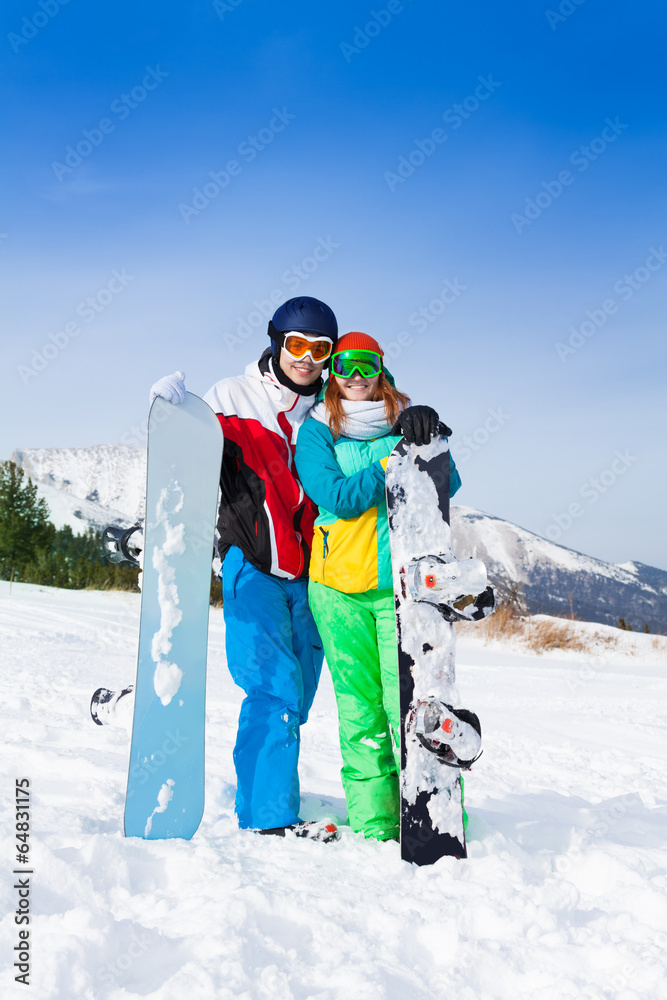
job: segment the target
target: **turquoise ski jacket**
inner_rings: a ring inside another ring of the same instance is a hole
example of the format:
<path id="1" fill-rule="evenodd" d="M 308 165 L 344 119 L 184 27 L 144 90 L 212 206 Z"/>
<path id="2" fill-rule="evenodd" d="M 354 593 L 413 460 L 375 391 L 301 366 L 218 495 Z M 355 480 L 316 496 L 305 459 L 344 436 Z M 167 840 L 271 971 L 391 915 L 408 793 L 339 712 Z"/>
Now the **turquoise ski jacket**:
<path id="1" fill-rule="evenodd" d="M 298 475 L 306 493 L 319 507 L 319 515 L 315 521 L 310 567 L 310 578 L 345 593 L 360 593 L 392 587 L 392 578 L 385 492 L 385 469 L 388 456 L 400 438 L 390 434 L 370 440 L 358 440 L 341 436 L 335 442 L 328 425 L 309 417 L 298 431 L 295 459 Z M 452 458 L 451 469 L 450 497 L 457 492 L 462 482 Z"/>

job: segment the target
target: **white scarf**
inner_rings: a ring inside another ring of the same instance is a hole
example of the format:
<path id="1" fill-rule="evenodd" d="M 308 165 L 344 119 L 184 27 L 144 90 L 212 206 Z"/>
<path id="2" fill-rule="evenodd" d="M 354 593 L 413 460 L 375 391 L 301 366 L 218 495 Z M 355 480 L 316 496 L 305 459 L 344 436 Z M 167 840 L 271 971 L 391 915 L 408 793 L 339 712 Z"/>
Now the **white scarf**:
<path id="1" fill-rule="evenodd" d="M 343 436 L 353 439 L 362 440 L 369 440 L 385 436 L 390 433 L 391 425 L 387 424 L 384 400 L 376 401 L 350 400 L 340 399 L 347 420 L 342 429 Z M 311 410 L 309 415 L 328 426 L 329 420 L 324 400 L 316 404 Z"/>

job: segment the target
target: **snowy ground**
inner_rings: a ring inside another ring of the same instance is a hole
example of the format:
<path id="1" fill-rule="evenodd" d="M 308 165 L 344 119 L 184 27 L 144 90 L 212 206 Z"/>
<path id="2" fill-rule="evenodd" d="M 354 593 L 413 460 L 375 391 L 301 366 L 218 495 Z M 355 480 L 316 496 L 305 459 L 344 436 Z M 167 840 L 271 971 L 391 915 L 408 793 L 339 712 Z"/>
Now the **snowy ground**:
<path id="1" fill-rule="evenodd" d="M 338 845 L 270 840 L 237 830 L 233 814 L 234 777 L 231 752 L 240 697 L 224 667 L 222 612 L 211 612 L 206 813 L 193 841 L 146 842 L 121 836 L 128 740 L 123 731 L 95 727 L 87 716 L 90 693 L 101 683 L 113 687 L 133 679 L 139 595 L 61 591 L 0 582 L 2 797 L 2 919 L 0 923 L 1 996 L 80 1000 L 215 1000 L 316 1000 L 566 1000 L 652 1000 L 667 996 L 667 880 L 665 876 L 667 828 L 667 663 L 651 636 L 626 636 L 622 651 L 602 653 L 595 661 L 570 654 L 537 656 L 483 644 L 468 636 L 459 641 L 459 685 L 464 702 L 478 711 L 484 727 L 485 753 L 466 781 L 470 858 L 419 869 L 400 862 L 398 845 L 367 842 L 345 829 Z M 303 816 L 344 818 L 334 698 L 326 675 L 304 734 L 302 758 Z M 25 775 L 31 780 L 31 984 L 14 984 L 16 925 L 14 782 Z"/>

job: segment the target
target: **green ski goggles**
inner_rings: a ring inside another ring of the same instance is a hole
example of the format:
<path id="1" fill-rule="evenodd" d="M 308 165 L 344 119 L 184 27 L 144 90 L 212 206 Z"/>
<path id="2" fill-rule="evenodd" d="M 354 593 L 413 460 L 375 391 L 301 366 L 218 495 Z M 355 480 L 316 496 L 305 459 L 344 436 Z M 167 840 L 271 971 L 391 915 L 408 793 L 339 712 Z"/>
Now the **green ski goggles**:
<path id="1" fill-rule="evenodd" d="M 382 366 L 381 355 L 376 352 L 364 350 L 349 350 L 336 353 L 332 355 L 331 369 L 333 374 L 345 378 L 350 378 L 356 370 L 363 378 L 374 377 L 380 373 Z"/>

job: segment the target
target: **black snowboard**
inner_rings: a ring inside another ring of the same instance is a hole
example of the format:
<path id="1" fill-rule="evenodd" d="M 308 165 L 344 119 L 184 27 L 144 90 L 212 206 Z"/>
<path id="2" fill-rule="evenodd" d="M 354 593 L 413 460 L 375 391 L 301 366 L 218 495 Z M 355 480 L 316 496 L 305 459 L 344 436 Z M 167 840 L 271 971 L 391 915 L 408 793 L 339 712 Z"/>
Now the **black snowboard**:
<path id="1" fill-rule="evenodd" d="M 436 577 L 455 575 L 459 567 L 465 576 L 469 568 L 485 571 L 475 559 L 457 563 L 451 551 L 451 534 L 449 523 L 450 454 L 447 440 L 439 436 L 426 446 L 409 445 L 402 438 L 389 457 L 386 470 L 386 488 L 396 609 L 399 664 L 401 731 L 401 858 L 419 865 L 432 864 L 443 856 L 466 857 L 460 768 L 447 765 L 439 755 L 428 749 L 415 731 L 415 720 L 418 706 L 436 700 L 451 707 L 461 704 L 455 686 L 455 639 L 451 622 L 458 619 L 477 620 L 494 610 L 491 589 L 460 602 L 461 611 L 440 602 L 424 588 L 436 587 Z"/>

